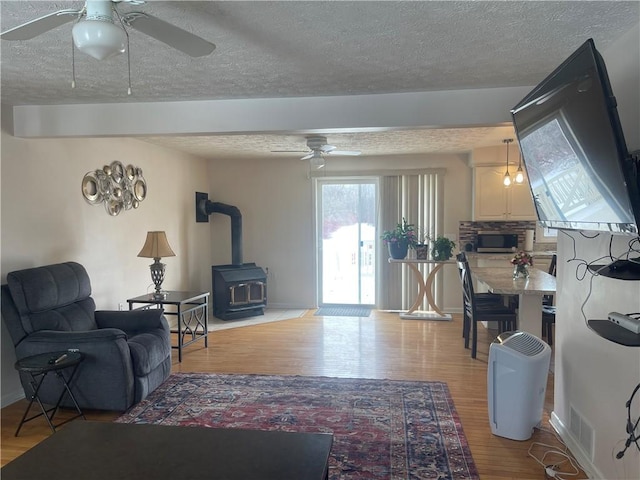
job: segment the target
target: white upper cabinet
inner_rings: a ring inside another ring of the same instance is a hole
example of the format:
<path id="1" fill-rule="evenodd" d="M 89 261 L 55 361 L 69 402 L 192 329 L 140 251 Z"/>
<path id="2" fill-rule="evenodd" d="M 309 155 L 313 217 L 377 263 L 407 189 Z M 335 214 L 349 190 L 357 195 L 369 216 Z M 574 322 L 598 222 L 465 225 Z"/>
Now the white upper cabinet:
<path id="1" fill-rule="evenodd" d="M 537 220 L 536 214 L 528 184 L 513 184 L 509 187 L 504 187 L 503 179 L 507 166 L 479 166 L 474 168 L 474 197 L 473 220 L 477 221 L 524 220 Z M 513 179 L 515 172 L 510 167 L 510 172 Z"/>

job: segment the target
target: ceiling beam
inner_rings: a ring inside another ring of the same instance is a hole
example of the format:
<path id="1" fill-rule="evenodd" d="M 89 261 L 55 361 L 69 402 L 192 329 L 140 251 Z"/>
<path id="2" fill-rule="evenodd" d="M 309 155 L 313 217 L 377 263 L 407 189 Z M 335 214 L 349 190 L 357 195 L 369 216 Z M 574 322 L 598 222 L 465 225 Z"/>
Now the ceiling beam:
<path id="1" fill-rule="evenodd" d="M 166 135 L 213 135 L 218 134 L 308 132 L 326 133 L 387 130 L 392 129 L 483 126 L 511 123 L 509 110 L 530 91 L 531 87 L 502 88 L 371 95 L 216 100 L 204 101 L 105 104 L 35 105 L 13 107 L 13 134 L 18 137 L 88 137 Z"/>

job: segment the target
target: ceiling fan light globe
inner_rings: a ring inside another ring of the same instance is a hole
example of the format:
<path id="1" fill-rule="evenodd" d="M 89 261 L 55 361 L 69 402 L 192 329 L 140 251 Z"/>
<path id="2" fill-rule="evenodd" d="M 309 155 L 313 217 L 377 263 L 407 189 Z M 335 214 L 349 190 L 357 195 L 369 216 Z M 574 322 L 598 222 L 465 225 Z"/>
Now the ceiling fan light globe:
<path id="1" fill-rule="evenodd" d="M 111 57 L 125 52 L 126 48 L 126 34 L 122 29 L 110 22 L 101 20 L 90 20 L 86 19 L 75 24 L 72 30 L 73 41 L 78 50 L 98 60 L 104 60 Z"/>
<path id="2" fill-rule="evenodd" d="M 324 159 L 321 154 L 320 154 L 316 152 L 311 158 L 310 161 L 311 166 L 312 166 L 317 169 L 321 169 L 325 166 L 325 162 Z"/>

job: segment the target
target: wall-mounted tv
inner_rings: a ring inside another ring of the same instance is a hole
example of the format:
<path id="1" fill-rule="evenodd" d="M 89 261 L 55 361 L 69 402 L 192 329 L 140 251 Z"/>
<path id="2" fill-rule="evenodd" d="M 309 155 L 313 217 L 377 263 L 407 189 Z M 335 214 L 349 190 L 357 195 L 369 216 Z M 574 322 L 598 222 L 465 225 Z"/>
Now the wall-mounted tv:
<path id="1" fill-rule="evenodd" d="M 609 79 L 603 59 L 596 49 L 593 40 L 589 39 L 511 110 L 513 120 L 539 221 L 543 226 L 551 228 L 615 232 L 637 235 L 640 222 L 640 194 L 637 156 L 630 155 L 627 149 Z"/>

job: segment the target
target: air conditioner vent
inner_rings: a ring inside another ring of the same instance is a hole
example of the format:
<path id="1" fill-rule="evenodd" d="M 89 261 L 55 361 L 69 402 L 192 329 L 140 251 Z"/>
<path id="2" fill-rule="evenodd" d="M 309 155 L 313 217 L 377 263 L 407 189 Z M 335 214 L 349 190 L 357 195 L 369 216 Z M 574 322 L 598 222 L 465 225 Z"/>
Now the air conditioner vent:
<path id="1" fill-rule="evenodd" d="M 504 341 L 504 346 L 516 351 L 527 356 L 535 356 L 544 351 L 545 343 L 538 338 L 526 332 L 516 332 Z"/>

